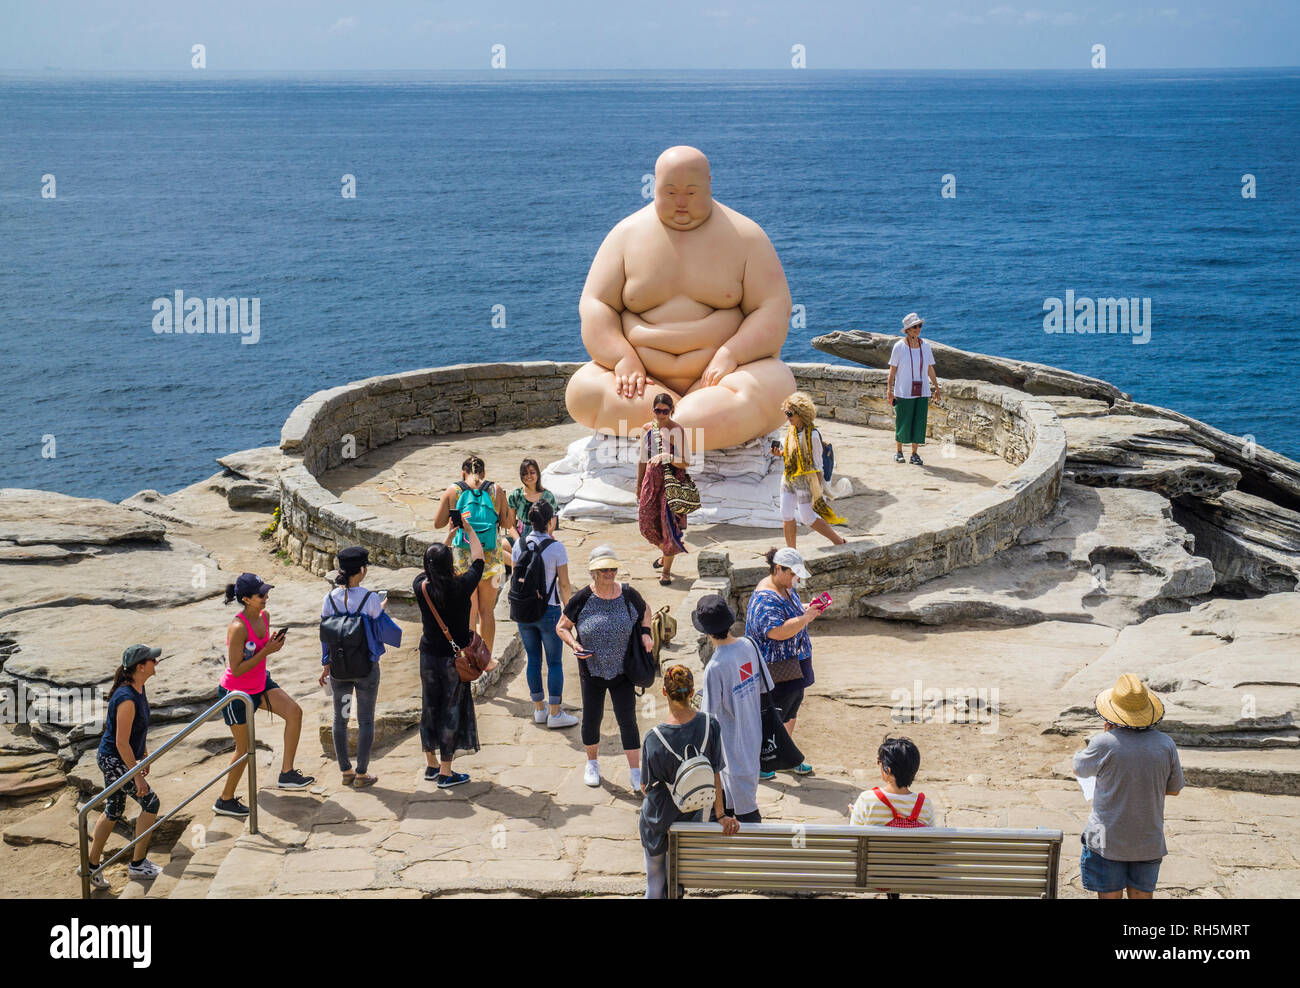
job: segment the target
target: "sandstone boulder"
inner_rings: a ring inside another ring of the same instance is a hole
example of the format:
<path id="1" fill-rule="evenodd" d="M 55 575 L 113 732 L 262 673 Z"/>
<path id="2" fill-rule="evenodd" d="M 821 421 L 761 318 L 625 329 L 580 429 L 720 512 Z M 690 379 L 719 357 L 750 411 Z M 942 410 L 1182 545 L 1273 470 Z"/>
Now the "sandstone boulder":
<path id="1" fill-rule="evenodd" d="M 1076 483 L 1092 486 L 1114 486 L 1153 490 L 1167 497 L 1183 495 L 1212 496 L 1232 489 L 1242 476 L 1236 469 L 1216 463 L 1212 453 L 1193 441 L 1193 431 L 1184 423 L 1135 416 L 1110 414 L 1105 416 L 1076 416 L 1063 420 L 1067 436 L 1066 476 Z"/>
<path id="2" fill-rule="evenodd" d="M 1185 497 L 1174 501 L 1174 517 L 1196 538 L 1196 553 L 1209 558 L 1215 569 L 1218 590 L 1233 595 L 1295 591 L 1300 585 L 1300 513 L 1239 490 L 1230 490 L 1211 498 Z"/>
<path id="3" fill-rule="evenodd" d="M 933 350 L 939 374 L 944 379 L 980 380 L 1003 385 L 1035 395 L 1064 395 L 1104 401 L 1109 404 L 1129 396 L 1107 382 L 1040 364 L 968 352 L 927 339 Z M 837 331 L 813 339 L 812 344 L 818 350 L 870 367 L 887 368 L 893 345 L 902 337 L 892 335 L 857 331 Z"/>
<path id="4" fill-rule="evenodd" d="M 1300 701 L 1300 626 L 1296 621 L 1297 595 L 1285 593 L 1247 600 L 1220 599 L 1202 603 L 1183 614 L 1163 614 L 1122 630 L 1112 647 L 1065 682 L 1060 693 L 1067 702 L 1056 719 L 1055 729 L 1065 732 L 1097 731 L 1097 715 L 1093 705 L 1096 695 L 1127 671 L 1138 674 L 1163 698 L 1167 714 L 1160 727 L 1182 744 L 1201 746 L 1292 748 L 1300 744 L 1295 715 Z"/>
<path id="5" fill-rule="evenodd" d="M 3 488 L 0 492 L 0 541 L 25 546 L 42 544 L 63 545 L 112 545 L 116 543 L 138 541 L 159 542 L 165 530 L 157 521 L 137 511 L 98 499 L 79 498 L 49 491 Z"/>
<path id="6" fill-rule="evenodd" d="M 859 609 L 864 616 L 938 624 L 967 621 L 1017 625 L 1048 621 L 1089 622 L 1120 628 L 1154 614 L 1183 609 L 1213 589 L 1214 573 L 1208 561 L 1190 554 L 1190 536 L 1171 520 L 1169 501 L 1153 492 L 1107 488 L 1094 489 L 1064 482 L 1057 505 L 1048 517 L 1023 529 L 1016 544 L 977 566 L 962 568 L 914 589 L 864 598 Z"/>
<path id="7" fill-rule="evenodd" d="M 140 542 L 115 542 L 92 555 L 73 555 L 63 559 L 0 564 L 0 618 L 24 609 L 72 606 L 82 604 L 105 604 L 122 607 L 160 607 L 179 606 L 212 597 L 222 590 L 227 579 L 206 549 L 185 539 L 170 538 Z M 130 510 L 100 502 L 109 508 L 125 512 Z M 155 519 L 147 518 L 148 526 L 160 525 Z M 130 511 L 132 518 L 145 518 L 138 512 Z M 144 529 L 161 532 L 161 527 Z"/>

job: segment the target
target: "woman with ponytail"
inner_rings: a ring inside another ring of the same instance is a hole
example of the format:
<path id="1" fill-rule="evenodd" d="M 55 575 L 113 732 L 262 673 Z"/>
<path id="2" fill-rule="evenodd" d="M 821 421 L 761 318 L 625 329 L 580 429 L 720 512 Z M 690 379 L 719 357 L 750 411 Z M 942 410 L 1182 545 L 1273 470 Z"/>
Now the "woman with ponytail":
<path id="1" fill-rule="evenodd" d="M 244 692 L 251 698 L 254 711 L 265 708 L 285 721 L 282 768 L 277 781 L 277 789 L 306 789 L 314 783 L 314 777 L 302 775 L 294 766 L 302 723 L 302 708 L 271 678 L 267 670 L 267 658 L 283 647 L 288 629 L 282 628 L 273 635 L 266 605 L 271 586 L 252 573 L 242 573 L 234 584 L 226 585 L 226 604 L 237 601 L 243 606 L 227 628 L 228 665 L 220 681 L 218 692 L 219 699 L 232 692 Z M 246 818 L 250 811 L 235 794 L 245 768 L 242 764 L 226 775 L 222 792 L 213 807 L 216 814 Z M 222 708 L 223 719 L 230 728 L 235 741 L 232 763 L 248 752 L 247 712 L 243 701 L 235 701 Z"/>
<path id="2" fill-rule="evenodd" d="M 161 650 L 138 644 L 127 648 L 115 673 L 108 703 L 105 726 L 95 758 L 104 778 L 104 787 L 108 788 L 145 758 L 150 709 L 144 686 L 155 673 Z M 108 889 L 109 883 L 98 871 L 104 846 L 117 821 L 122 818 L 128 795 L 142 807 L 134 828 L 137 838 L 154 825 L 161 803 L 147 783 L 148 766 L 109 798 L 95 825 L 88 857 L 91 872 L 90 881 L 95 888 Z M 162 871 L 145 857 L 151 840 L 147 838 L 135 845 L 128 873 L 130 879 L 153 880 Z"/>
<path id="3" fill-rule="evenodd" d="M 473 555 L 467 534 L 456 524 L 449 524 L 453 510 L 472 525 L 484 563 L 482 576 L 476 585 L 471 622 L 491 653 L 495 635 L 495 608 L 500 585 L 511 556 L 499 536 L 508 519 L 509 511 L 505 497 L 498 485 L 486 479 L 486 467 L 482 458 L 471 455 L 462 464 L 462 479 L 445 490 L 435 511 L 434 528 L 448 527 L 449 543 L 453 548 L 452 559 L 454 573 L 461 575 L 468 573 Z"/>
<path id="4" fill-rule="evenodd" d="M 414 579 L 412 589 L 422 617 L 423 631 L 419 645 L 422 692 L 421 743 L 426 759 L 425 781 L 434 781 L 441 790 L 469 782 L 469 774 L 453 772 L 452 761 L 458 752 L 476 753 L 479 746 L 473 699 L 469 684 L 461 682 L 455 666 L 454 648 L 437 621 L 440 616 L 458 647 L 469 643 L 472 602 L 484 572 L 484 550 L 468 516 L 462 516 L 461 529 L 469 549 L 468 569 L 458 576 L 453 571 L 453 553 L 449 544 L 428 546 L 423 557 L 423 572 Z"/>

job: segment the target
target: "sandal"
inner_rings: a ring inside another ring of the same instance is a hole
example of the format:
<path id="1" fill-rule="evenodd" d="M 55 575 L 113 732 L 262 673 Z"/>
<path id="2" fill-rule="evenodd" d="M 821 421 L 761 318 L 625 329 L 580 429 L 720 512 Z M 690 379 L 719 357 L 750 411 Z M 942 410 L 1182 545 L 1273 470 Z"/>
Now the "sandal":
<path id="1" fill-rule="evenodd" d="M 670 586 L 673 581 L 671 575 L 666 577 L 661 577 L 658 582 L 662 586 Z"/>
<path id="2" fill-rule="evenodd" d="M 356 775 L 353 785 L 358 789 L 367 787 L 373 785 L 378 781 L 378 777 L 368 774 L 360 774 Z"/>
<path id="3" fill-rule="evenodd" d="M 652 565 L 654 569 L 658 570 L 662 568 L 663 562 L 663 557 L 661 556 L 654 561 Z"/>

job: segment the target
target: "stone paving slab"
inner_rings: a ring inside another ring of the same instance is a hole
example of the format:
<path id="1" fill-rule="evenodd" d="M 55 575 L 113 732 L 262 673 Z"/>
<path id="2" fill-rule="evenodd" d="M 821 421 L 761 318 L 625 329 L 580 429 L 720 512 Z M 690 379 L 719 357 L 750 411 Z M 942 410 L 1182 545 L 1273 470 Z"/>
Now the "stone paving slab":
<path id="1" fill-rule="evenodd" d="M 457 759 L 456 767 L 471 774 L 471 783 L 443 792 L 424 781 L 418 735 L 410 731 L 371 763 L 382 782 L 361 792 L 326 784 L 324 799 L 312 798 L 293 815 L 284 809 L 297 794 L 280 794 L 273 826 L 297 843 L 243 836 L 212 883 L 213 896 L 331 897 L 336 896 L 634 896 L 643 894 L 643 857 L 637 833 L 638 799 L 628 789 L 627 767 L 608 714 L 602 740 L 603 784 L 597 789 L 582 784 L 583 753 L 574 732 L 541 729 L 532 724 L 521 662 L 507 669 L 498 693 L 478 705 L 482 752 Z M 1021 713 L 1004 713 L 996 735 L 969 734 L 948 723 L 907 725 L 923 751 L 921 787 L 938 807 L 940 823 L 948 826 L 1056 828 L 1064 833 L 1060 886 L 1062 897 L 1088 897 L 1079 881 L 1077 848 L 1089 808 L 1073 779 L 1052 777 L 1052 771 L 1083 739 L 1036 734 L 1051 713 L 1047 701 Z M 1167 801 L 1169 855 L 1162 869 L 1159 895 L 1173 897 L 1298 896 L 1300 864 L 1291 848 L 1300 842 L 1300 797 L 1190 788 Z M 847 704 L 834 688 L 809 696 L 799 722 L 807 725 L 816 775 L 800 778 L 785 774 L 759 788 L 760 807 L 766 822 L 843 824 L 856 794 L 877 781 L 864 765 L 867 750 L 891 728 L 888 708 Z M 819 668 L 846 670 L 852 654 L 878 625 L 865 620 L 819 640 Z M 1024 745 L 1041 747 L 1039 776 L 999 778 L 999 748 Z M 931 638 L 932 648 L 947 642 L 933 662 L 950 662 L 954 652 L 971 654 L 984 632 L 969 629 Z M 1042 640 L 1044 629 L 1000 629 L 1004 649 Z M 637 710 L 643 731 L 658 720 L 663 710 L 649 703 Z M 1109 645 L 1110 633 L 1088 634 L 1080 646 L 1097 652 Z M 844 733 L 824 731 L 826 720 L 843 721 Z M 1051 671 L 1038 668 L 1031 676 L 1051 679 Z M 1063 648 L 1062 665 L 1074 662 Z"/>

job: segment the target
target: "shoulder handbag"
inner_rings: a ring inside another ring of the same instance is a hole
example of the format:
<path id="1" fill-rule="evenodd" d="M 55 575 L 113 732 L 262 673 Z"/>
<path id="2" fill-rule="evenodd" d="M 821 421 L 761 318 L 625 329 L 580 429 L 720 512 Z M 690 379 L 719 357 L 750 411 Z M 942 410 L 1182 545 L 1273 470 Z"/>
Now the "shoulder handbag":
<path id="1" fill-rule="evenodd" d="M 462 682 L 472 682 L 478 679 L 491 661 L 491 655 L 485 643 L 476 631 L 471 630 L 469 642 L 463 648 L 457 645 L 432 601 L 428 591 L 427 579 L 420 587 L 425 600 L 453 651 L 457 673 Z"/>
<path id="2" fill-rule="evenodd" d="M 684 469 L 680 480 L 671 463 L 663 463 L 662 467 L 664 474 L 664 490 L 668 508 L 674 515 L 685 515 L 701 508 L 701 500 L 699 490 Z M 657 425 L 655 428 L 660 454 L 664 453 L 662 431 Z"/>
<path id="3" fill-rule="evenodd" d="M 922 396 L 923 375 L 927 365 L 924 359 L 923 345 L 918 338 L 918 345 L 915 349 L 920 359 L 920 372 L 916 368 L 916 363 L 909 354 L 909 365 L 912 370 L 911 397 L 918 397 Z"/>
<path id="4" fill-rule="evenodd" d="M 646 650 L 642 634 L 643 628 L 625 593 L 623 599 L 633 623 L 626 654 L 624 671 L 634 686 L 643 690 L 653 684 L 659 672 L 659 662 L 652 650 Z"/>
<path id="5" fill-rule="evenodd" d="M 761 669 L 759 669 L 760 682 L 761 732 L 760 769 L 764 772 L 783 771 L 800 766 L 804 761 L 802 753 L 795 744 L 784 726 L 785 717 L 781 708 L 775 704 L 761 677 Z M 761 664 L 762 660 L 756 641 L 747 636 Z"/>
<path id="6" fill-rule="evenodd" d="M 764 662 L 774 683 L 781 683 L 803 678 L 803 670 L 798 658 L 782 659 L 774 661 L 768 661 L 762 658 L 762 654 L 760 649 L 760 661 Z M 755 648 L 758 649 L 757 642 Z"/>

